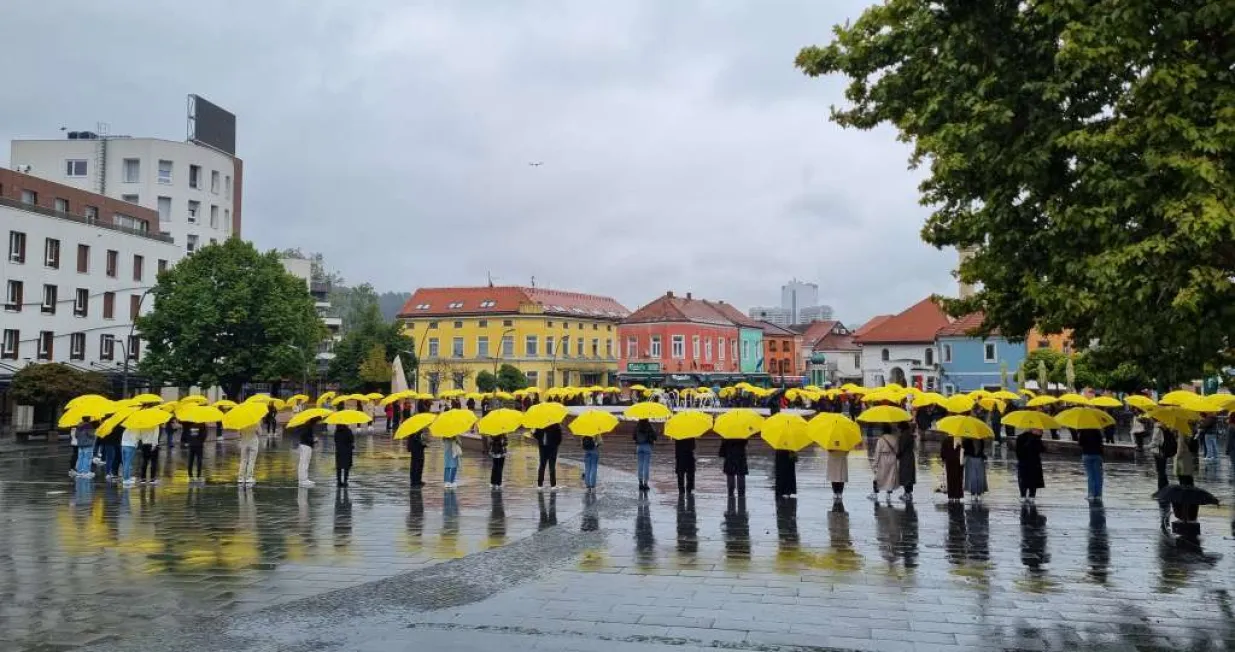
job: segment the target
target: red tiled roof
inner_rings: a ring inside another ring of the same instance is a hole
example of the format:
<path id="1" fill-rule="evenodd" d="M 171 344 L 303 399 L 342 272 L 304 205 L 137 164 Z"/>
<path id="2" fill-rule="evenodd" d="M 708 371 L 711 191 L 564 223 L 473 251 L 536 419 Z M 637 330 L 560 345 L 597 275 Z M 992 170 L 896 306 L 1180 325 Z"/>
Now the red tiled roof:
<path id="1" fill-rule="evenodd" d="M 685 297 L 677 296 L 672 293 L 666 293 L 635 311 L 625 319 L 625 323 L 691 322 L 728 326 L 736 326 L 714 303 L 692 298 L 689 294 Z"/>
<path id="2" fill-rule="evenodd" d="M 799 337 L 798 333 L 794 331 L 766 321 L 758 322 L 760 327 L 766 336 L 779 337 Z"/>
<path id="3" fill-rule="evenodd" d="M 854 335 L 842 335 L 830 333 L 814 343 L 813 350 L 822 351 L 855 351 L 860 350 L 860 346 L 854 341 Z"/>
<path id="4" fill-rule="evenodd" d="M 892 317 L 894 315 L 879 315 L 870 319 L 856 330 L 853 334 L 856 337 L 860 337 Z"/>
<path id="5" fill-rule="evenodd" d="M 555 290 L 511 286 L 495 287 L 470 287 L 419 288 L 405 304 L 399 313 L 399 317 L 442 316 L 480 314 L 518 314 L 520 306 L 528 304 L 539 304 L 545 313 L 581 318 L 619 320 L 627 316 L 629 311 L 613 299 L 601 296 Z"/>
<path id="6" fill-rule="evenodd" d="M 703 300 L 703 302 L 717 311 L 724 317 L 734 324 L 741 327 L 753 329 L 763 329 L 763 322 L 751 318 L 732 305 L 723 301 L 715 302 Z"/>
<path id="7" fill-rule="evenodd" d="M 975 312 L 964 316 L 939 330 L 936 337 L 975 337 L 981 327 L 984 320 L 984 313 L 980 312 Z M 991 334 L 998 335 L 997 330 Z"/>
<path id="8" fill-rule="evenodd" d="M 868 328 L 865 333 L 855 336 L 858 343 L 895 343 L 932 342 L 940 329 L 949 325 L 951 321 L 938 304 L 930 296 L 904 311 Z"/>
<path id="9" fill-rule="evenodd" d="M 805 326 L 801 331 L 804 346 L 812 347 L 818 342 L 828 335 L 839 322 L 834 320 L 828 321 L 817 321 Z"/>

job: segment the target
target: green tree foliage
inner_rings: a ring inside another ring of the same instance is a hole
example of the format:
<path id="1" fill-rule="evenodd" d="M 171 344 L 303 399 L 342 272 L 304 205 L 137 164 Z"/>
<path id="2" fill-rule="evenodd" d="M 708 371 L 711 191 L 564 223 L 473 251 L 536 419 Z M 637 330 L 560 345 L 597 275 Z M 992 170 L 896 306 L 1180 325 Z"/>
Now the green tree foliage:
<path id="1" fill-rule="evenodd" d="M 958 271 L 961 280 L 982 285 L 973 298 L 947 302 L 954 315 L 983 309 L 987 328 L 1022 335 L 1035 325 L 1049 333 L 1071 328 L 1077 341 L 1096 341 L 1126 362 L 1154 372 L 1165 383 L 1197 377 L 1206 365 L 1228 364 L 1235 311 L 1235 85 L 1235 4 L 1225 0 L 1094 0 L 983 1 L 889 0 L 866 10 L 855 22 L 834 28 L 835 38 L 828 46 L 803 48 L 796 65 L 810 76 L 840 74 L 849 78 L 846 108 L 833 109 L 832 118 L 842 126 L 867 130 L 888 122 L 914 147 L 910 166 L 929 165 L 920 198 L 934 210 L 921 233 L 929 244 L 973 249 L 974 254 Z"/>
<path id="2" fill-rule="evenodd" d="M 331 361 L 327 371 L 328 379 L 338 383 L 344 391 L 351 392 L 365 389 L 366 383 L 381 382 L 390 382 L 390 368 L 396 352 L 403 358 L 402 363 L 408 380 L 415 377 L 416 361 L 412 352 L 412 340 L 403 334 L 401 324 L 384 321 L 377 305 L 373 303 L 355 319 L 353 326 L 335 347 L 335 358 Z M 373 381 L 365 379 L 362 369 L 373 350 L 380 346 L 386 371 L 384 381 Z"/>
<path id="3" fill-rule="evenodd" d="M 60 407 L 76 396 L 84 394 L 94 394 L 107 395 L 111 389 L 105 377 L 98 373 L 78 371 L 66 365 L 57 363 L 28 364 L 14 374 L 10 390 L 12 398 L 17 404 L 47 407 Z"/>
<path id="4" fill-rule="evenodd" d="M 245 381 L 275 382 L 284 377 L 300 377 L 325 332 L 304 281 L 284 271 L 276 252 L 260 253 L 250 243 L 232 237 L 220 244 L 207 246 L 159 275 L 152 312 L 136 319 L 137 328 L 150 345 L 140 367 L 144 374 L 182 386 L 221 386 L 229 397 L 237 397 Z"/>
<path id="5" fill-rule="evenodd" d="M 392 377 L 391 361 L 386 360 L 386 350 L 384 345 L 377 343 L 372 346 L 358 371 L 359 378 L 367 385 L 381 385 L 388 390 Z"/>
<path id="6" fill-rule="evenodd" d="M 479 391 L 484 392 L 491 392 L 496 391 L 498 384 L 498 378 L 492 373 L 487 370 L 481 370 L 476 375 L 475 382 Z"/>
<path id="7" fill-rule="evenodd" d="M 508 392 L 526 388 L 528 385 L 527 379 L 524 373 L 514 366 L 509 364 L 502 364 L 498 370 L 496 381 L 498 389 Z"/>

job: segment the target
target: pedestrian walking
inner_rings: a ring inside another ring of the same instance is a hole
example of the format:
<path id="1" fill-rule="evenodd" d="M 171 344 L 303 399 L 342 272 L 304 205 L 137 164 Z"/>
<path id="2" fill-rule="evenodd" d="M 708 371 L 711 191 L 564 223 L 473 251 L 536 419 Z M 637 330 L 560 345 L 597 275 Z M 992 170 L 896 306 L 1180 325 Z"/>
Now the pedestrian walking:
<path id="1" fill-rule="evenodd" d="M 266 434 L 272 436 L 276 434 L 277 426 L 277 410 L 273 402 L 267 404 L 267 412 L 263 419 Z"/>
<path id="2" fill-rule="evenodd" d="M 675 465 L 675 471 L 679 495 L 693 494 L 695 485 L 695 475 L 697 467 L 696 451 L 696 439 L 690 438 L 676 440 L 674 445 Z"/>
<path id="3" fill-rule="evenodd" d="M 955 438 L 951 437 L 944 437 L 941 442 L 940 449 L 940 456 L 944 466 L 945 476 L 946 494 L 949 502 L 954 503 L 961 501 L 964 495 L 964 474 L 961 459 L 961 446 L 957 445 Z"/>
<path id="4" fill-rule="evenodd" d="M 457 488 L 457 478 L 462 452 L 462 448 L 457 436 L 445 440 L 443 447 L 443 487 L 449 489 Z"/>
<path id="5" fill-rule="evenodd" d="M 600 453 L 600 449 L 602 442 L 602 437 L 598 435 L 593 437 L 581 437 L 581 444 L 584 451 L 584 467 L 583 478 L 586 489 L 590 490 L 594 490 L 597 484 L 598 468 Z"/>
<path id="6" fill-rule="evenodd" d="M 95 424 L 87 418 L 83 418 L 75 430 L 77 450 L 75 477 L 88 479 L 94 477 L 91 467 L 93 460 L 96 437 Z"/>
<path id="7" fill-rule="evenodd" d="M 1155 430 L 1150 443 L 1150 450 L 1153 456 L 1158 488 L 1160 490 L 1168 486 L 1169 482 L 1167 471 L 1167 463 L 1173 460 L 1178 451 L 1178 435 L 1172 430 L 1163 425 L 1159 425 Z"/>
<path id="8" fill-rule="evenodd" d="M 298 451 L 299 455 L 298 464 L 298 482 L 301 487 L 315 487 L 315 482 L 310 479 L 310 466 L 316 441 L 316 425 L 322 419 L 316 418 L 306 422 L 300 429 Z"/>
<path id="9" fill-rule="evenodd" d="M 831 483 L 834 500 L 838 501 L 842 500 L 843 493 L 845 484 L 848 482 L 848 451 L 827 450 L 826 471 L 828 481 Z"/>
<path id="10" fill-rule="evenodd" d="M 775 495 L 781 499 L 796 497 L 797 490 L 796 475 L 796 465 L 797 457 L 795 453 L 791 451 L 778 449 L 774 453 L 774 487 Z"/>
<path id="11" fill-rule="evenodd" d="M 385 405 L 384 410 L 386 419 L 385 426 L 387 433 L 392 433 L 397 427 L 396 418 L 395 420 L 396 410 L 394 402 Z"/>
<path id="12" fill-rule="evenodd" d="M 899 429 L 897 454 L 899 483 L 902 488 L 902 501 L 911 502 L 913 498 L 913 489 L 916 482 L 916 437 L 913 428 L 907 423 L 901 423 Z"/>
<path id="13" fill-rule="evenodd" d="M 1179 484 L 1183 486 L 1193 486 L 1198 463 L 1198 457 L 1200 442 L 1198 437 L 1184 435 L 1177 448 L 1173 466 Z"/>
<path id="14" fill-rule="evenodd" d="M 987 478 L 985 441 L 967 438 L 962 440 L 962 451 L 964 455 L 964 479 L 965 489 L 976 501 L 989 490 Z"/>
<path id="15" fill-rule="evenodd" d="M 133 470 L 133 461 L 139 445 L 139 431 L 131 429 L 125 429 L 121 439 L 121 473 L 122 485 L 126 487 L 132 487 L 135 483 L 132 472 Z"/>
<path id="16" fill-rule="evenodd" d="M 891 426 L 885 424 L 880 427 L 880 433 L 875 443 L 873 463 L 874 476 L 872 492 L 869 497 L 873 500 L 878 500 L 878 491 L 885 491 L 886 499 L 890 502 L 892 490 L 898 486 L 899 474 L 898 447 L 898 437 L 892 431 Z"/>
<path id="17" fill-rule="evenodd" d="M 69 469 L 68 473 L 70 477 L 76 477 L 77 473 L 77 467 L 79 448 L 77 437 L 77 426 L 75 425 L 69 430 L 70 438 L 70 444 L 71 448 Z"/>
<path id="18" fill-rule="evenodd" d="M 491 438 L 489 445 L 488 454 L 491 460 L 490 486 L 491 490 L 500 491 L 502 487 L 504 467 L 508 444 L 508 439 L 507 435 L 503 434 Z"/>
<path id="19" fill-rule="evenodd" d="M 173 454 L 174 450 L 175 431 L 177 427 L 181 425 L 174 416 L 169 421 L 162 426 L 162 428 L 166 436 L 167 442 L 167 446 L 169 457 Z"/>
<path id="20" fill-rule="evenodd" d="M 336 425 L 334 431 L 336 478 L 336 487 L 349 487 L 350 471 L 353 465 L 355 442 L 355 437 L 350 427 L 346 425 Z"/>
<path id="21" fill-rule="evenodd" d="M 257 426 L 253 426 L 238 431 L 239 439 L 240 463 L 238 473 L 237 485 L 243 486 L 255 484 L 255 466 L 260 446 L 260 439 Z"/>
<path id="22" fill-rule="evenodd" d="M 746 490 L 746 477 L 748 473 L 748 468 L 746 450 L 748 443 L 746 439 L 722 439 L 718 455 L 724 459 L 722 469 L 726 476 L 727 492 L 731 499 L 736 492 L 739 497 L 744 497 Z"/>
<path id="23" fill-rule="evenodd" d="M 1082 459 L 1087 479 L 1087 498 L 1092 501 L 1101 500 L 1103 488 L 1103 475 L 1104 445 L 1102 431 L 1093 429 L 1081 429 L 1077 433 L 1082 455 Z"/>
<path id="24" fill-rule="evenodd" d="M 551 424 L 545 428 L 536 430 L 533 435 L 538 445 L 538 461 L 537 486 L 539 491 L 543 492 L 546 468 L 548 471 L 551 491 L 557 491 L 557 473 L 556 462 L 562 439 L 562 430 L 560 424 Z"/>
<path id="25" fill-rule="evenodd" d="M 634 440 L 636 444 L 637 466 L 637 476 L 640 491 L 645 492 L 649 490 L 650 473 L 653 449 L 656 438 L 656 432 L 648 419 L 642 419 L 637 422 L 634 434 Z"/>
<path id="26" fill-rule="evenodd" d="M 424 486 L 423 477 L 423 473 L 425 465 L 425 451 L 427 444 L 422 431 L 413 434 L 407 438 L 406 447 L 411 456 L 410 471 L 410 487 L 413 489 L 418 489 Z"/>
<path id="27" fill-rule="evenodd" d="M 121 449 L 122 439 L 113 432 L 112 436 L 102 438 L 102 449 L 105 474 L 105 479 L 109 481 L 114 481 L 118 482 L 120 479 L 120 468 L 122 460 L 122 453 Z"/>
<path id="28" fill-rule="evenodd" d="M 1022 432 L 1016 439 L 1017 473 L 1018 486 L 1022 502 L 1032 504 L 1036 498 L 1036 491 L 1044 487 L 1044 478 L 1042 466 L 1042 454 L 1043 450 L 1042 431 L 1034 429 Z"/>
<path id="29" fill-rule="evenodd" d="M 1217 460 L 1219 456 L 1218 450 L 1217 433 L 1217 420 L 1215 416 L 1211 415 L 1207 415 L 1203 417 L 1198 430 L 1198 435 L 1200 439 L 1200 447 L 1206 460 Z"/>
<path id="30" fill-rule="evenodd" d="M 1134 442 L 1137 453 L 1143 453 L 1145 449 L 1146 440 L 1150 438 L 1150 433 L 1152 433 L 1154 428 L 1154 422 L 1148 417 L 1142 414 L 1133 417 L 1130 428 L 1130 432 Z"/>
<path id="31" fill-rule="evenodd" d="M 203 478 L 202 473 L 203 451 L 207 433 L 205 424 L 197 424 L 185 423 L 182 435 L 182 441 L 188 446 L 188 455 L 187 472 L 190 482 L 201 482 Z"/>
<path id="32" fill-rule="evenodd" d="M 138 436 L 140 444 L 141 459 L 140 464 L 140 482 L 144 484 L 155 485 L 159 484 L 158 476 L 159 466 L 159 453 L 160 435 L 159 428 L 140 430 Z"/>

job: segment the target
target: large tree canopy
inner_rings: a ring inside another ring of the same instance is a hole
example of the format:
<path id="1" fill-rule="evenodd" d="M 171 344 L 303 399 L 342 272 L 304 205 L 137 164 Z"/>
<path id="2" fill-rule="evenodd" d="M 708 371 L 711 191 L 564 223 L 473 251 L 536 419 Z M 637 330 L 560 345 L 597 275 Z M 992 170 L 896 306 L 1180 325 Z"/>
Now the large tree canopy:
<path id="1" fill-rule="evenodd" d="M 973 250 L 958 272 L 963 281 L 982 284 L 973 298 L 946 302 L 951 313 L 984 310 L 987 328 L 1022 335 L 1035 325 L 1050 333 L 1072 328 L 1077 342 L 1099 340 L 1104 348 L 1168 381 L 1197 377 L 1207 365 L 1227 364 L 1235 320 L 1235 174 L 1232 164 L 1235 153 L 1235 3 L 1231 0 L 1095 0 L 889 0 L 836 29 L 832 44 L 802 49 L 796 63 L 809 76 L 840 74 L 849 78 L 847 107 L 832 110 L 833 120 L 846 127 L 869 129 L 888 122 L 914 147 L 910 165 L 929 164 L 929 175 L 921 185 L 922 202 L 934 209 L 921 234 L 929 244 Z"/>
<path id="2" fill-rule="evenodd" d="M 285 377 L 300 377 L 325 334 L 305 281 L 286 272 L 274 252 L 261 254 L 249 243 L 233 237 L 217 245 L 203 247 L 158 277 L 152 312 L 137 319 L 137 328 L 150 345 L 140 367 L 153 377 L 181 385 L 220 386 L 234 399 L 246 381 L 276 381 Z"/>
<path id="3" fill-rule="evenodd" d="M 413 341 L 402 333 L 402 326 L 396 322 L 386 322 L 375 300 L 364 307 L 355 317 L 351 327 L 335 347 L 335 357 L 331 361 L 327 371 L 328 378 L 339 384 L 344 391 L 353 392 L 372 388 L 391 381 L 391 368 L 395 355 L 401 356 L 406 380 L 415 377 L 416 359 L 412 351 Z M 381 375 L 375 351 L 383 362 L 385 373 Z"/>

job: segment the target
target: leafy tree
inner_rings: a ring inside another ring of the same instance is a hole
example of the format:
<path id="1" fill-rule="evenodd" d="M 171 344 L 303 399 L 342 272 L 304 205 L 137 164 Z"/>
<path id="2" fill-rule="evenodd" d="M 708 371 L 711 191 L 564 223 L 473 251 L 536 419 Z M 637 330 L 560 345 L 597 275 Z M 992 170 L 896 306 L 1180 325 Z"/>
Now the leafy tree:
<path id="1" fill-rule="evenodd" d="M 154 310 L 136 320 L 136 327 L 149 344 L 147 354 L 140 364 L 142 372 L 178 385 L 221 386 L 230 398 L 238 396 L 244 383 L 251 381 L 276 382 L 284 377 L 300 377 L 325 332 L 304 282 L 284 270 L 275 252 L 259 253 L 252 244 L 233 237 L 218 244 L 204 247 L 160 275 L 153 293 Z"/>
<path id="2" fill-rule="evenodd" d="M 390 382 L 390 367 L 396 354 L 402 357 L 403 367 L 408 380 L 414 377 L 417 363 L 412 352 L 412 340 L 403 334 L 401 325 L 384 321 L 375 303 L 356 319 L 354 326 L 335 347 L 335 358 L 331 361 L 327 371 L 328 378 L 339 384 L 344 391 L 360 391 L 368 383 L 374 382 L 363 377 L 362 369 L 375 347 L 381 347 L 385 370 L 385 380 L 380 382 Z"/>
<path id="3" fill-rule="evenodd" d="M 29 364 L 17 371 L 13 376 L 10 392 L 13 400 L 17 404 L 47 407 L 60 407 L 76 396 L 84 394 L 94 394 L 107 395 L 111 388 L 106 378 L 99 373 L 79 371 L 61 363 L 46 363 L 44 364 Z"/>
<path id="4" fill-rule="evenodd" d="M 529 384 L 524 373 L 514 366 L 509 364 L 502 364 L 498 370 L 496 381 L 498 389 L 508 392 L 526 388 Z"/>
<path id="5" fill-rule="evenodd" d="M 386 349 L 381 343 L 373 345 L 358 371 L 359 378 L 368 385 L 385 385 L 388 389 L 392 376 L 391 363 L 386 360 Z"/>
<path id="6" fill-rule="evenodd" d="M 496 390 L 498 386 L 498 378 L 492 373 L 487 370 L 481 370 L 476 375 L 475 381 L 479 391 L 484 392 L 492 392 Z"/>
<path id="7" fill-rule="evenodd" d="M 844 127 L 870 129 L 887 122 L 914 148 L 910 166 L 929 165 L 929 175 L 921 185 L 921 201 L 934 209 L 921 234 L 928 243 L 973 251 L 957 272 L 962 281 L 981 285 L 972 298 L 945 302 L 954 315 L 984 310 L 985 329 L 1025 335 L 1033 325 L 1050 334 L 1071 328 L 1077 341 L 1098 341 L 1128 364 L 1153 371 L 1164 385 L 1199 376 L 1205 366 L 1228 366 L 1235 308 L 1235 114 L 1235 42 L 1235 4 L 1210 0 L 1125 0 L 1002 2 L 890 0 L 866 10 L 854 23 L 835 27 L 831 44 L 801 49 L 796 65 L 810 76 L 840 74 L 849 78 L 846 107 L 832 110 L 832 119 Z"/>
<path id="8" fill-rule="evenodd" d="M 391 321 L 382 315 L 377 295 L 371 284 L 365 283 L 356 287 L 333 286 L 329 295 L 332 313 L 342 319 L 341 333 L 345 335 L 373 314 L 377 314 L 381 321 Z"/>

